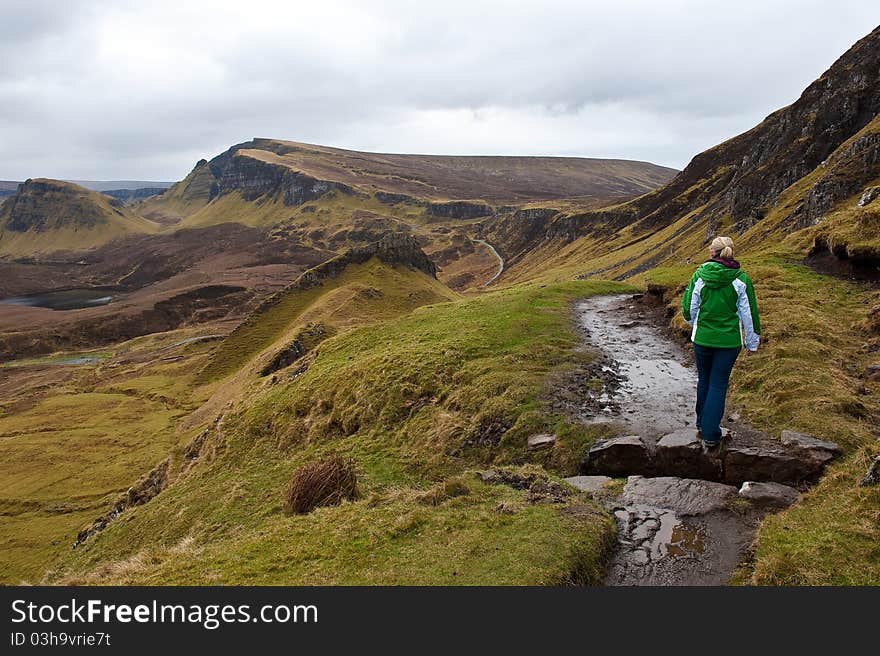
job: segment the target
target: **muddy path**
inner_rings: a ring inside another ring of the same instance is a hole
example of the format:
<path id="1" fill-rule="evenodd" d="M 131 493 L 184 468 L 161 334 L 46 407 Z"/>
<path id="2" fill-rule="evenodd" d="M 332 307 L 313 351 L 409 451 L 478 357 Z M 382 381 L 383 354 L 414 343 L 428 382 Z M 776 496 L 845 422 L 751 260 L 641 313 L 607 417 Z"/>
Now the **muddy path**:
<path id="1" fill-rule="evenodd" d="M 584 349 L 596 354 L 596 358 L 555 387 L 551 405 L 583 423 L 606 424 L 617 437 L 594 444 L 585 458 L 580 476 L 566 479 L 604 504 L 617 520 L 619 544 L 607 570 L 606 585 L 723 585 L 746 556 L 762 517 L 794 502 L 801 491 L 818 478 L 825 463 L 840 453 L 837 445 L 794 433 L 780 440 L 757 431 L 737 417 L 726 418 L 727 432 L 722 450 L 706 451 L 693 426 L 697 375 L 690 354 L 669 335 L 661 305 L 647 295 L 593 296 L 573 306 Z M 622 491 L 610 485 L 612 478 L 627 478 Z"/>
<path id="2" fill-rule="evenodd" d="M 581 409 L 582 419 L 588 423 L 615 421 L 634 433 L 652 438 L 690 425 L 697 379 L 696 372 L 684 350 L 657 327 L 657 310 L 642 297 L 622 296 L 595 296 L 580 302 L 574 307 L 584 339 L 592 346 L 600 349 L 605 357 L 600 374 L 604 387 L 590 394 Z"/>

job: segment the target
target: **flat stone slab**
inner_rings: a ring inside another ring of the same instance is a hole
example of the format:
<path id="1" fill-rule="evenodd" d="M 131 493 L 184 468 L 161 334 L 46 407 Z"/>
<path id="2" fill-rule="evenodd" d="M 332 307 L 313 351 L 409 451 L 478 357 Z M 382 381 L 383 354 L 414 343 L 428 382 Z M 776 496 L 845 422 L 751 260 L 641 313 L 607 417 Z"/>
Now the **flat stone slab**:
<path id="1" fill-rule="evenodd" d="M 786 507 L 790 505 L 796 501 L 799 495 L 799 491 L 795 488 L 777 483 L 769 482 L 760 482 L 746 481 L 742 485 L 739 491 L 739 495 L 761 506 Z"/>
<path id="2" fill-rule="evenodd" d="M 723 477 L 720 451 L 709 452 L 705 448 L 695 428 L 683 428 L 661 437 L 656 446 L 654 467 L 657 472 L 684 478 L 696 478 L 714 481 L 721 481 Z"/>
<path id="3" fill-rule="evenodd" d="M 818 477 L 822 470 L 824 462 L 809 458 L 797 457 L 796 455 L 779 450 L 767 449 L 759 447 L 740 447 L 732 446 L 727 448 L 723 455 L 724 465 L 724 482 L 739 485 L 747 481 L 775 482 L 790 485 L 794 485 Z"/>
<path id="4" fill-rule="evenodd" d="M 841 455 L 843 452 L 840 446 L 836 443 L 819 439 L 809 435 L 790 430 L 783 430 L 781 434 L 781 441 L 784 446 L 803 451 L 810 452 L 814 457 L 818 456 L 820 459 L 827 455 L 824 459 L 829 460 L 834 457 Z M 817 452 L 826 452 L 824 453 L 815 453 Z"/>
<path id="5" fill-rule="evenodd" d="M 556 436 L 549 434 L 539 434 L 528 437 L 527 443 L 529 448 L 542 448 L 552 446 L 556 440 Z"/>
<path id="6" fill-rule="evenodd" d="M 585 475 L 566 478 L 564 479 L 567 483 L 580 490 L 586 492 L 596 492 L 602 489 L 606 484 L 610 483 L 613 479 L 607 476 L 595 475 L 591 476 Z"/>
<path id="7" fill-rule="evenodd" d="M 630 476 L 619 501 L 626 505 L 643 504 L 670 510 L 681 516 L 692 516 L 701 515 L 728 508 L 728 502 L 739 493 L 736 487 L 706 480 L 671 477 L 660 477 L 648 478 L 640 476 Z"/>
<path id="8" fill-rule="evenodd" d="M 642 438 L 636 435 L 630 435 L 606 440 L 593 445 L 588 452 L 581 469 L 583 474 L 596 474 L 612 476 L 623 476 L 633 474 L 642 474 L 650 472 L 650 456 L 647 446 Z"/>

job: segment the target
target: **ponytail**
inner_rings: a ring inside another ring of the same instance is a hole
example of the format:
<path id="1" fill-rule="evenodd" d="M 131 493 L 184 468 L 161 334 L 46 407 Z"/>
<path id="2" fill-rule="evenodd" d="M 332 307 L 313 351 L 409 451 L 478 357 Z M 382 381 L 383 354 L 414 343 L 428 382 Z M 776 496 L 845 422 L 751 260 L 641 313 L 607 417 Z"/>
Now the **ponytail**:
<path id="1" fill-rule="evenodd" d="M 710 249 L 719 257 L 723 259 L 732 260 L 734 259 L 734 244 L 732 239 L 728 237 L 717 237 L 710 243 Z"/>

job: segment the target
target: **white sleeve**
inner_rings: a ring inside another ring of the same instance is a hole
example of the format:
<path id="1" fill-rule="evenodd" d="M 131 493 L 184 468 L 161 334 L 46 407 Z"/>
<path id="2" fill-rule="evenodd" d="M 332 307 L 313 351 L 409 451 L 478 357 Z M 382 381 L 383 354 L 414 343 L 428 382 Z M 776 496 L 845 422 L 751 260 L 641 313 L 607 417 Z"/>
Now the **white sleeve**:
<path id="1" fill-rule="evenodd" d="M 744 334 L 743 341 L 744 346 L 750 351 L 756 351 L 759 345 L 760 340 L 760 336 L 755 332 L 752 317 L 751 308 L 747 293 L 747 286 L 743 281 L 736 279 L 733 284 L 737 291 L 738 296 L 737 303 L 737 313 L 739 317 Z"/>

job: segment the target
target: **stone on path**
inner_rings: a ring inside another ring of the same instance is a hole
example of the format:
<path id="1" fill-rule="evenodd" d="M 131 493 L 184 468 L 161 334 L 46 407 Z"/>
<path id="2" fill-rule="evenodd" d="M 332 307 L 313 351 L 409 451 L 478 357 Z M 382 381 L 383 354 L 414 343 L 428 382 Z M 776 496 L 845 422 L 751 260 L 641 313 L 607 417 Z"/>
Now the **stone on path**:
<path id="1" fill-rule="evenodd" d="M 646 478 L 641 476 L 630 476 L 620 498 L 622 504 L 645 504 L 674 511 L 681 516 L 703 515 L 718 510 L 726 509 L 730 500 L 738 494 L 737 488 L 729 485 L 698 479 L 667 477 Z"/>
<path id="2" fill-rule="evenodd" d="M 739 491 L 740 496 L 750 500 L 757 505 L 775 507 L 786 507 L 792 504 L 799 497 L 799 492 L 797 489 L 777 483 L 769 482 L 760 482 L 746 481 L 742 485 Z"/>
<path id="3" fill-rule="evenodd" d="M 584 474 L 600 474 L 612 476 L 625 476 L 630 474 L 649 473 L 650 469 L 650 456 L 647 446 L 641 437 L 636 435 L 631 435 L 602 441 L 592 446 L 589 450 L 581 469 Z"/>
<path id="4" fill-rule="evenodd" d="M 704 479 L 719 482 L 722 478 L 722 467 L 718 452 L 710 453 L 705 450 L 696 430 L 692 428 L 683 428 L 662 437 L 657 443 L 656 456 L 656 468 L 664 473 L 684 478 Z"/>
<path id="5" fill-rule="evenodd" d="M 598 475 L 590 476 L 583 475 L 566 478 L 564 479 L 567 483 L 580 490 L 586 492 L 596 492 L 602 489 L 606 484 L 612 482 L 612 477 Z"/>
<path id="6" fill-rule="evenodd" d="M 818 439 L 812 436 L 789 430 L 783 430 L 781 436 L 782 445 L 791 448 L 802 453 L 821 465 L 825 464 L 833 458 L 842 454 L 842 450 L 840 446 L 832 442 Z"/>
<path id="7" fill-rule="evenodd" d="M 821 471 L 825 462 L 801 457 L 779 450 L 747 446 L 743 447 L 729 446 L 723 456 L 724 464 L 724 480 L 728 483 L 738 485 L 746 481 L 762 481 L 786 484 L 795 484 L 816 477 Z"/>

